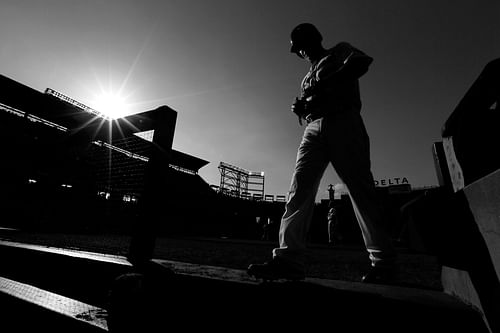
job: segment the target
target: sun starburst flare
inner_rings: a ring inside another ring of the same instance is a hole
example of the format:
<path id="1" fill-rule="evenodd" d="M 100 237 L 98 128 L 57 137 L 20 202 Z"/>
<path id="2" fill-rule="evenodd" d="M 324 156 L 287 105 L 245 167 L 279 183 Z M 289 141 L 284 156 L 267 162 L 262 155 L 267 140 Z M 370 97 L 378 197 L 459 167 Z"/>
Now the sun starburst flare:
<path id="1" fill-rule="evenodd" d="M 95 101 L 92 103 L 95 109 L 103 114 L 103 115 L 112 119 L 116 119 L 128 115 L 130 111 L 130 106 L 124 97 L 117 93 L 109 92 L 101 92 L 97 97 L 96 95 Z"/>

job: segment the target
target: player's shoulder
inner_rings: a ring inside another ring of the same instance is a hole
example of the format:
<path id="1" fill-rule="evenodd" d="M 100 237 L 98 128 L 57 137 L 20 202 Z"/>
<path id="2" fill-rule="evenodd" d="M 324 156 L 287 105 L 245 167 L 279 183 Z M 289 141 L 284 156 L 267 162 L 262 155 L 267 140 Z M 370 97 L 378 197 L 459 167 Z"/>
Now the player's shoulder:
<path id="1" fill-rule="evenodd" d="M 326 54 L 320 62 L 320 65 L 325 65 L 329 64 L 330 65 L 334 64 L 339 65 L 345 58 L 353 49 L 352 45 L 350 43 L 346 42 L 340 42 L 328 49 Z"/>
<path id="2" fill-rule="evenodd" d="M 328 50 L 328 55 L 331 56 L 341 56 L 341 57 L 346 53 L 350 53 L 354 48 L 349 42 L 343 41 L 338 43 L 329 49 Z"/>
<path id="3" fill-rule="evenodd" d="M 349 48 L 353 48 L 352 44 L 346 41 L 343 41 L 339 42 L 331 48 L 331 50 L 336 49 L 342 49 Z"/>

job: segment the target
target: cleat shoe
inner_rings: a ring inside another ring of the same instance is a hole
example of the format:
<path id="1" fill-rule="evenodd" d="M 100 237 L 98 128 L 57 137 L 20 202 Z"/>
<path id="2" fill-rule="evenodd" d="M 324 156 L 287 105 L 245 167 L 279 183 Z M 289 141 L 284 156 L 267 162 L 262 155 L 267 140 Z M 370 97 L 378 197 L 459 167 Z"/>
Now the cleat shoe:
<path id="1" fill-rule="evenodd" d="M 305 280 L 305 274 L 303 270 L 296 268 L 291 265 L 287 263 L 282 259 L 275 258 L 262 264 L 252 264 L 248 267 L 247 272 L 250 276 L 254 276 L 255 278 L 259 278 L 267 281 L 271 281 L 281 279 L 297 281 L 298 280 Z"/>
<path id="2" fill-rule="evenodd" d="M 396 277 L 396 268 L 393 266 L 371 266 L 369 271 L 362 277 L 361 282 L 365 283 L 380 284 L 394 284 Z"/>

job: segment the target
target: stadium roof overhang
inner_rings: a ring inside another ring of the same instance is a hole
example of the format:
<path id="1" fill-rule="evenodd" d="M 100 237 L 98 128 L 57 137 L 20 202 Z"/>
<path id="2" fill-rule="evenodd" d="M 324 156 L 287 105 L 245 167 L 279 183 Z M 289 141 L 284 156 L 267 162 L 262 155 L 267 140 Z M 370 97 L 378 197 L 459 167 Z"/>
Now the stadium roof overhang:
<path id="1" fill-rule="evenodd" d="M 153 110 L 147 111 L 116 119 L 107 119 L 85 111 L 78 107 L 49 94 L 43 93 L 0 74 L 0 103 L 4 104 L 27 113 L 44 119 L 67 128 L 70 133 L 86 139 L 99 140 L 112 144 L 126 137 L 133 140 L 145 140 L 132 134 L 153 130 L 159 122 L 176 121 L 176 111 L 165 105 Z M 182 168 L 198 172 L 200 168 L 208 164 L 205 160 L 171 149 L 170 159 L 171 163 Z M 128 149 L 126 147 L 119 148 Z"/>

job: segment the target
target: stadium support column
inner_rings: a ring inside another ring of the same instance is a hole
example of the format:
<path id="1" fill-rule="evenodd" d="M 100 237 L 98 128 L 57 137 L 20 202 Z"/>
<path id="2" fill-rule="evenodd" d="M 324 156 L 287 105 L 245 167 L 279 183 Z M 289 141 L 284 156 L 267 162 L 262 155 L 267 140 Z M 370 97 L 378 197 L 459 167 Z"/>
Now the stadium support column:
<path id="1" fill-rule="evenodd" d="M 168 180 L 171 155 L 171 151 L 176 124 L 177 112 L 166 106 L 161 106 L 152 112 L 151 119 L 153 123 L 154 130 L 152 151 L 146 168 L 144 184 L 144 189 L 140 201 L 140 215 L 133 233 L 129 250 L 128 259 L 134 266 L 140 269 L 152 258 L 155 246 L 155 241 L 158 229 L 158 224 L 164 215 L 165 209 L 175 209 L 168 206 L 168 199 L 165 195 L 168 191 L 166 184 Z"/>

